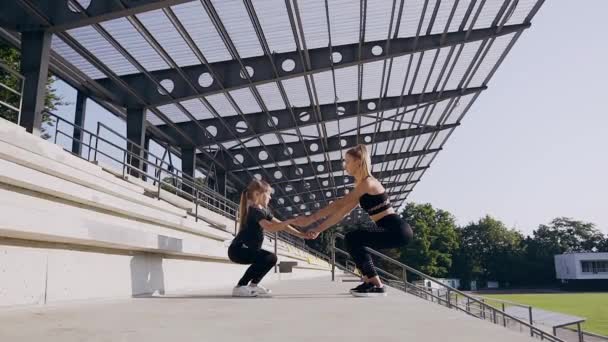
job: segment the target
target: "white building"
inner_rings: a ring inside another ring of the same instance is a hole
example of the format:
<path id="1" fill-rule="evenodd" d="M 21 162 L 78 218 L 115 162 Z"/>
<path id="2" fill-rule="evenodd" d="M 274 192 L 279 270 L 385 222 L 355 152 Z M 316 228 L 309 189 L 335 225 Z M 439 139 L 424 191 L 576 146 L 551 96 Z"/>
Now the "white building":
<path id="1" fill-rule="evenodd" d="M 561 280 L 562 283 L 572 285 L 578 283 L 585 283 L 590 285 L 591 283 L 606 284 L 608 281 L 608 253 L 569 253 L 569 254 L 554 255 L 556 274 L 556 278 Z"/>
<path id="2" fill-rule="evenodd" d="M 438 281 L 445 285 L 458 289 L 460 288 L 460 279 L 452 278 L 436 278 Z M 414 282 L 417 285 L 421 286 L 421 285 L 431 289 L 443 289 L 444 287 L 436 283 L 429 280 Z"/>

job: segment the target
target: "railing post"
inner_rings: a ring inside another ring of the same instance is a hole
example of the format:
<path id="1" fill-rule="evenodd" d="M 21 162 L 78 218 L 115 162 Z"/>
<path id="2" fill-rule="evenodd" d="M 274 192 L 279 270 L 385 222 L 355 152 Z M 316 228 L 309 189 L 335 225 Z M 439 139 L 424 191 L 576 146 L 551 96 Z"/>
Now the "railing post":
<path id="1" fill-rule="evenodd" d="M 504 327 L 508 326 L 506 324 L 506 318 L 504 314 L 505 312 L 505 303 L 502 303 L 502 308 L 503 316 L 502 314 L 503 321 L 503 325 Z"/>
<path id="2" fill-rule="evenodd" d="M 485 299 L 482 298 L 481 301 L 482 315 L 484 320 L 486 319 L 485 306 Z"/>
<path id="3" fill-rule="evenodd" d="M 54 142 L 55 146 L 57 143 L 58 130 L 60 121 L 58 118 L 56 121 L 55 131 Z"/>
<path id="4" fill-rule="evenodd" d="M 493 317 L 493 323 L 495 324 L 497 323 L 496 310 L 495 308 L 492 309 Z"/>
<path id="5" fill-rule="evenodd" d="M 93 160 L 96 161 L 98 160 L 96 159 L 97 155 L 98 145 L 100 133 L 100 122 L 98 122 L 96 132 L 96 136 L 95 141 L 96 139 L 95 146 Z"/>
<path id="6" fill-rule="evenodd" d="M 161 190 L 162 176 L 162 172 L 163 171 L 159 170 L 158 182 L 157 195 L 157 199 L 160 200 L 161 200 Z"/>
<path id="7" fill-rule="evenodd" d="M 407 292 L 407 282 L 408 284 L 407 275 L 407 270 L 404 266 L 402 269 L 403 273 L 404 288 L 404 292 L 408 293 Z"/>
<path id="8" fill-rule="evenodd" d="M 332 281 L 335 281 L 335 262 L 336 264 L 335 257 L 335 247 L 336 249 L 335 242 L 336 238 L 335 234 L 332 234 L 330 238 L 331 254 L 332 272 L 331 270 L 332 277 Z"/>
<path id="9" fill-rule="evenodd" d="M 122 178 L 125 179 L 126 179 L 126 165 L 127 151 L 123 151 L 123 161 L 122 174 Z"/>
<path id="10" fill-rule="evenodd" d="M 451 298 L 450 289 L 447 289 L 446 295 L 447 303 L 447 307 L 450 308 L 451 308 Z"/>
<path id="11" fill-rule="evenodd" d="M 195 183 L 195 196 L 194 200 L 195 204 L 195 222 L 198 222 L 198 208 L 199 204 L 198 197 L 198 188 Z"/>
<path id="12" fill-rule="evenodd" d="M 532 307 L 530 306 L 528 307 L 529 313 L 529 322 L 531 327 L 530 328 L 530 336 L 532 337 L 534 336 L 533 331 L 533 320 Z"/>
<path id="13" fill-rule="evenodd" d="M 471 298 L 467 297 L 467 301 L 466 308 L 467 312 L 470 312 L 470 299 Z"/>
<path id="14" fill-rule="evenodd" d="M 92 141 L 92 134 L 89 134 L 88 152 L 87 155 L 87 161 L 90 161 L 91 150 L 92 146 L 91 147 Z"/>
<path id="15" fill-rule="evenodd" d="M 278 249 L 278 232 L 275 232 L 274 237 L 275 241 L 274 242 L 274 251 L 275 255 L 277 255 Z M 275 262 L 274 269 L 274 273 L 277 273 L 277 265 Z"/>

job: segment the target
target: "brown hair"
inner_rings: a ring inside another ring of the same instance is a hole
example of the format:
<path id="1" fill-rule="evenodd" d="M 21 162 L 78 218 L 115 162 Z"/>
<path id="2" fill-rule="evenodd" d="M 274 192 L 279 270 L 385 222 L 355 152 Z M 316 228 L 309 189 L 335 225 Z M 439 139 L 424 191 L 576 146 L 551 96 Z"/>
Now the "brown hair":
<path id="1" fill-rule="evenodd" d="M 248 201 L 253 200 L 254 196 L 253 194 L 257 192 L 258 193 L 268 192 L 271 190 L 271 186 L 267 182 L 263 180 L 253 179 L 246 188 L 241 194 L 239 209 L 239 220 L 240 222 L 239 227 L 239 231 L 241 230 L 245 222 L 248 210 Z"/>
<path id="2" fill-rule="evenodd" d="M 371 158 L 368 152 L 366 145 L 360 144 L 348 150 L 346 153 L 352 157 L 360 161 L 359 168 L 359 175 L 361 179 L 371 176 L 371 170 L 372 166 L 371 162 Z"/>

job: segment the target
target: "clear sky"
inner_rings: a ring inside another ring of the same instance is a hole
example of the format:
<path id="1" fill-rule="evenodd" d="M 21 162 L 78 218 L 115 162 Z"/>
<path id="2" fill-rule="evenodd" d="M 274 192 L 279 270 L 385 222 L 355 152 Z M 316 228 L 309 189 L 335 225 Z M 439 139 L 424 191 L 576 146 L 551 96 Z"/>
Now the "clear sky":
<path id="1" fill-rule="evenodd" d="M 608 6 L 608 0 L 586 0 L 582 1 L 548 0 L 533 21 L 533 25 L 519 40 L 490 83 L 488 88 L 476 102 L 408 199 L 415 202 L 431 204 L 454 214 L 459 224 L 465 224 L 488 214 L 528 234 L 540 224 L 547 223 L 554 217 L 565 216 L 595 223 L 599 229 L 608 235 L 608 136 L 605 132 L 608 128 L 608 111 L 604 97 L 608 97 L 604 85 L 608 77 L 608 31 L 604 24 Z M 121 132 L 125 132 L 125 124 L 89 100 L 86 128 L 94 131 L 99 120 Z M 70 102 L 75 102 L 75 91 L 64 84 L 58 84 L 58 90 Z M 65 106 L 57 112 L 73 121 L 73 106 Z"/>
<path id="2" fill-rule="evenodd" d="M 526 233 L 558 216 L 567 216 L 595 223 L 604 233 L 608 233 L 608 114 L 605 83 L 608 78 L 608 42 L 605 16 L 608 11 L 608 0 L 569 1 L 563 0 L 548 0 L 533 21 L 533 25 L 519 40 L 489 84 L 489 89 L 482 94 L 447 143 L 408 200 L 427 203 L 449 211 L 455 215 L 459 224 L 465 224 L 487 214 L 491 215 Z"/>

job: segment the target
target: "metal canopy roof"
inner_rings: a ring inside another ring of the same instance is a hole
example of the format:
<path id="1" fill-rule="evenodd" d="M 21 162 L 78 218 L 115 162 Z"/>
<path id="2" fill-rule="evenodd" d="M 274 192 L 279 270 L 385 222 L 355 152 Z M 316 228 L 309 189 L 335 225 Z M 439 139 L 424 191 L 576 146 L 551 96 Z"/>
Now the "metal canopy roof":
<path id="1" fill-rule="evenodd" d="M 254 177 L 266 178 L 275 187 L 275 208 L 286 215 L 313 210 L 344 194 L 351 181 L 341 169 L 343 150 L 361 142 L 373 146 L 374 175 L 385 183 L 396 208 L 401 206 L 495 72 L 520 35 L 525 31 L 544 0 L 319 0 L 199 1 L 177 0 L 18 0 L 1 3 L 0 25 L 19 32 L 44 29 L 55 33 L 52 42 L 52 71 L 86 89 L 91 96 L 112 106 L 146 108 L 149 131 L 158 139 L 198 150 L 198 165 L 209 173 L 223 169 L 237 189 Z M 20 34 L 6 31 L 3 35 L 18 39 Z"/>

